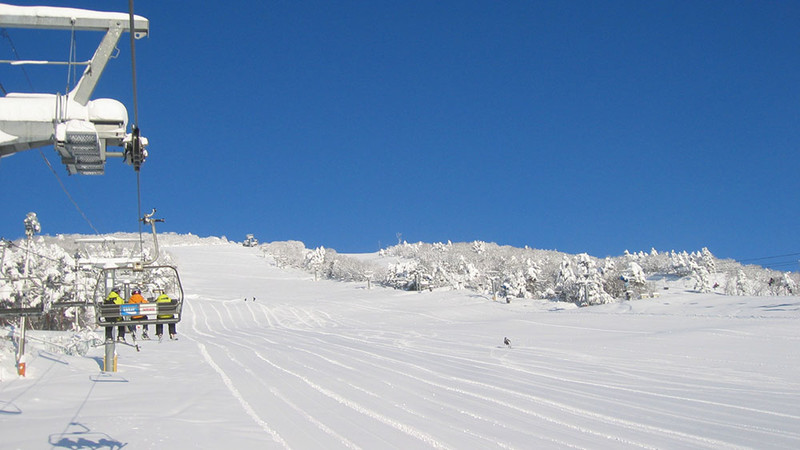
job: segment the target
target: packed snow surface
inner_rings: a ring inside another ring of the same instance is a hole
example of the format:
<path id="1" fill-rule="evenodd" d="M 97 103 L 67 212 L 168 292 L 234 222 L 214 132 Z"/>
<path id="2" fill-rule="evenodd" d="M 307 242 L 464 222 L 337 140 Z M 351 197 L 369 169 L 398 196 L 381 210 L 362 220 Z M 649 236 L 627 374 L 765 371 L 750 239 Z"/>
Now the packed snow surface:
<path id="1" fill-rule="evenodd" d="M 315 281 L 308 273 L 280 268 L 258 249 L 227 244 L 183 246 L 168 249 L 178 263 L 186 295 L 183 319 L 178 327 L 179 341 L 142 341 L 141 350 L 118 344 L 119 364 L 117 373 L 101 373 L 103 347 L 93 348 L 85 357 L 65 355 L 31 341 L 25 378 L 11 373 L 7 338 L 0 384 L 0 432 L 3 448 L 369 448 L 800 448 L 800 297 L 732 297 L 671 288 L 656 298 L 583 308 L 545 301 L 521 300 L 508 304 L 466 291 L 407 292 L 354 283 Z"/>

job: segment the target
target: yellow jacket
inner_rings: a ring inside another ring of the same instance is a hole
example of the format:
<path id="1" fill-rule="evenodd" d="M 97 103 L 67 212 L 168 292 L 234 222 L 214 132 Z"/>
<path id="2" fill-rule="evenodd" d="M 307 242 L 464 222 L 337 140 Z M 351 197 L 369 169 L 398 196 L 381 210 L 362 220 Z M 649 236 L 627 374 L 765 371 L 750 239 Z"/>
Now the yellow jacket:
<path id="1" fill-rule="evenodd" d="M 118 294 L 112 291 L 107 297 L 104 302 L 104 304 L 115 304 L 120 305 L 125 303 L 124 299 Z M 121 320 L 121 318 L 117 317 L 113 318 L 106 319 L 110 322 L 117 322 Z"/>
<path id="2" fill-rule="evenodd" d="M 107 304 L 123 304 L 125 303 L 123 298 L 118 294 L 117 293 L 112 291 L 108 296 L 105 301 L 104 303 Z"/>
<path id="3" fill-rule="evenodd" d="M 162 294 L 156 299 L 156 303 L 167 303 L 172 301 L 170 297 L 166 294 Z M 173 318 L 173 315 L 158 315 L 158 319 L 168 319 Z"/>

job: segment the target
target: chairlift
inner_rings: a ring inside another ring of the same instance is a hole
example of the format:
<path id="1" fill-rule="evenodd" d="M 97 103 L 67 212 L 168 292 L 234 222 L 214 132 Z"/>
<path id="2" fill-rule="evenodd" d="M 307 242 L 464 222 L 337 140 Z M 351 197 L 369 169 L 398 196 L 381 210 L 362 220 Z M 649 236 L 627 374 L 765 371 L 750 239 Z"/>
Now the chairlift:
<path id="1" fill-rule="evenodd" d="M 140 325 L 176 323 L 180 322 L 184 295 L 178 271 L 174 266 L 166 265 L 136 266 L 103 268 L 99 274 L 93 297 L 97 325 L 104 327 L 126 325 Z M 128 299 L 134 290 L 140 290 L 149 303 L 135 304 L 105 304 L 106 299 L 114 288 L 118 288 L 120 296 L 124 299 Z M 170 302 L 155 302 L 162 292 L 170 297 Z M 144 319 L 130 320 L 136 316 L 144 316 Z"/>
<path id="2" fill-rule="evenodd" d="M 92 298 L 95 308 L 96 325 L 104 327 L 125 325 L 140 325 L 176 323 L 180 321 L 184 295 L 179 273 L 176 267 L 169 265 L 159 265 L 155 264 L 159 257 L 159 250 L 155 224 L 164 219 L 153 219 L 156 209 L 142 218 L 142 223 L 151 225 L 155 254 L 151 259 L 145 260 L 143 252 L 140 259 L 129 259 L 123 262 L 118 259 L 107 260 L 103 267 L 98 267 L 100 271 Z M 139 290 L 148 302 L 139 304 L 106 304 L 105 302 L 111 292 L 115 288 L 119 289 L 119 295 L 125 300 L 129 299 L 134 290 Z M 169 302 L 156 302 L 160 294 L 165 294 L 170 298 Z M 143 319 L 132 320 L 132 317 L 144 316 Z"/>

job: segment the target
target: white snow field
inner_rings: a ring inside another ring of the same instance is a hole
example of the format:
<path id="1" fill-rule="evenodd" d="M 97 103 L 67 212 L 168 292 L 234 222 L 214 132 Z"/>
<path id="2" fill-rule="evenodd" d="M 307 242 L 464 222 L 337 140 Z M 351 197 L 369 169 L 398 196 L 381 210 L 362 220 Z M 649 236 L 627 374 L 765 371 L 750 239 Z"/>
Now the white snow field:
<path id="1" fill-rule="evenodd" d="M 309 273 L 279 268 L 258 249 L 226 244 L 169 247 L 179 266 L 187 298 L 177 341 L 144 341 L 140 353 L 130 346 L 118 346 L 119 372 L 101 373 L 103 347 L 93 348 L 86 357 L 63 355 L 30 343 L 26 378 L 18 377 L 5 367 L 0 385 L 0 448 L 157 448 L 250 449 L 275 448 L 319 449 L 502 448 L 800 448 L 800 297 L 731 297 L 669 289 L 658 298 L 583 308 L 545 301 L 520 300 L 507 305 L 467 291 L 406 292 L 353 283 L 315 281 Z"/>

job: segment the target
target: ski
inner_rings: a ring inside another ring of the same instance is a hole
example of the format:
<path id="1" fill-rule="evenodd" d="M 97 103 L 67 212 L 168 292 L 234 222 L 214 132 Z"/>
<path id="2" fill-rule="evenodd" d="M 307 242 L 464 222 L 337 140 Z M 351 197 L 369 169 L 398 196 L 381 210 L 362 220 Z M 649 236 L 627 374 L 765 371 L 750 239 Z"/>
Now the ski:
<path id="1" fill-rule="evenodd" d="M 140 348 L 136 340 L 136 333 L 137 329 L 134 325 L 131 330 L 131 334 L 133 343 L 132 345 L 139 353 L 140 349 Z"/>
<path id="2" fill-rule="evenodd" d="M 137 352 L 141 351 L 139 346 L 135 341 L 135 339 L 134 338 L 134 343 L 130 343 L 124 340 L 119 340 L 120 339 L 116 340 L 117 345 L 118 344 L 122 344 L 125 345 L 130 346 L 136 349 Z"/>

